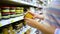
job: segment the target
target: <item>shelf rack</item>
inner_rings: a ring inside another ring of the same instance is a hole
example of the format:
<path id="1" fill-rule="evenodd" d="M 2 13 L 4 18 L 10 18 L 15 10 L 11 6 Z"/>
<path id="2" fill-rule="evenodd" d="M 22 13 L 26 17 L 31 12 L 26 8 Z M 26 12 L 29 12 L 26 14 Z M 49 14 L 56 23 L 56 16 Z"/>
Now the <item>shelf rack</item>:
<path id="1" fill-rule="evenodd" d="M 31 7 L 42 8 L 42 6 L 40 5 L 36 5 L 36 4 L 23 1 L 19 0 L 0 0 L 0 4 L 2 5 L 6 5 L 4 4 L 9 5 L 18 6 L 22 6 Z M 19 16 L 19 17 L 7 19 L 8 20 L 1 20 L 0 23 L 0 27 L 13 23 L 20 20 L 25 19 L 23 17 L 25 16 Z M 21 34 L 27 31 L 30 27 L 28 25 L 25 29 L 24 27 L 23 30 L 19 33 Z M 30 33 L 32 34 L 37 30 L 35 29 L 31 29 L 34 30 Z"/>
<path id="2" fill-rule="evenodd" d="M 40 4 L 39 6 L 33 3 L 26 2 L 21 0 L 0 0 L 0 4 L 7 4 L 11 5 L 22 6 L 20 5 L 27 6 L 39 8 L 43 8 L 42 7 Z"/>
<path id="3" fill-rule="evenodd" d="M 0 23 L 0 27 L 13 23 L 23 19 L 24 16 L 19 16 L 19 17 L 7 19 L 8 20 L 1 20 Z"/>

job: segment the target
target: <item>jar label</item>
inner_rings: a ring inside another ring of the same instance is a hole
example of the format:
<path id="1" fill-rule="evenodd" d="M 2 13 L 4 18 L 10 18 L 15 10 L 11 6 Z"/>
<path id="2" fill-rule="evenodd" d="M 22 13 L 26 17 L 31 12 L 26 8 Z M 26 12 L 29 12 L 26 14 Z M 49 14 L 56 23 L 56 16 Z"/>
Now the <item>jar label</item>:
<path id="1" fill-rule="evenodd" d="M 20 10 L 16 10 L 16 13 L 20 13 Z"/>
<path id="2" fill-rule="evenodd" d="M 10 15 L 6 16 L 2 16 L 2 18 L 10 18 Z"/>
<path id="3" fill-rule="evenodd" d="M 11 12 L 8 10 L 2 10 L 2 12 Z"/>
<path id="4" fill-rule="evenodd" d="M 10 10 L 10 12 L 15 12 L 15 10 Z"/>

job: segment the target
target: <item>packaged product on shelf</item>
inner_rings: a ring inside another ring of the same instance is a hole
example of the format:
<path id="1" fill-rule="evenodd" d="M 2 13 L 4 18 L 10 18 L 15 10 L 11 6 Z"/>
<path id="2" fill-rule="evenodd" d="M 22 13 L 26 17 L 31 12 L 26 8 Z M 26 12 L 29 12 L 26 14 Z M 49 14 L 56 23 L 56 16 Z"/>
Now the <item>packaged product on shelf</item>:
<path id="1" fill-rule="evenodd" d="M 32 20 L 33 16 L 30 12 L 27 12 L 24 17 L 29 18 L 31 18 Z"/>
<path id="2" fill-rule="evenodd" d="M 32 4 L 31 2 L 34 0 L 28 0 L 26 1 Z"/>
<path id="3" fill-rule="evenodd" d="M 2 18 L 1 11 L 1 7 L 0 10 L 0 21 Z"/>
<path id="4" fill-rule="evenodd" d="M 31 30 L 29 29 L 24 33 L 26 34 L 30 34 Z"/>
<path id="5" fill-rule="evenodd" d="M 16 7 L 16 16 L 19 16 L 23 14 L 23 7 Z"/>
<path id="6" fill-rule="evenodd" d="M 23 26 L 23 24 L 21 23 L 18 25 L 21 29 Z"/>
<path id="7" fill-rule="evenodd" d="M 2 33 L 5 34 L 9 34 L 8 31 L 8 29 L 7 28 L 3 28 Z"/>
<path id="8" fill-rule="evenodd" d="M 20 7 L 16 7 L 16 16 L 20 16 Z"/>
<path id="9" fill-rule="evenodd" d="M 15 34 L 17 33 L 13 30 L 8 33 L 10 34 Z"/>
<path id="10" fill-rule="evenodd" d="M 23 20 L 22 22 L 24 27 L 26 24 L 26 22 Z"/>
<path id="11" fill-rule="evenodd" d="M 27 0 L 22 0 L 25 2 L 27 2 Z"/>
<path id="12" fill-rule="evenodd" d="M 23 15 L 24 11 L 24 7 L 20 7 L 20 15 Z"/>
<path id="13" fill-rule="evenodd" d="M 19 29 L 24 25 L 21 23 L 17 25 L 16 24 L 17 29 Z"/>
<path id="14" fill-rule="evenodd" d="M 28 8 L 24 8 L 24 13 L 26 13 Z"/>
<path id="15" fill-rule="evenodd" d="M 11 24 L 10 26 L 9 24 L 8 29 L 9 34 L 16 34 Z"/>
<path id="16" fill-rule="evenodd" d="M 9 7 L 4 7 L 0 8 L 2 9 L 2 17 L 3 19 L 7 19 L 10 18 L 10 14 Z"/>
<path id="17" fill-rule="evenodd" d="M 16 34 L 16 31 L 12 30 L 13 31 L 9 31 L 9 34 Z"/>
<path id="18" fill-rule="evenodd" d="M 12 31 L 13 29 L 14 28 L 10 25 L 9 24 L 8 29 Z"/>
<path id="19" fill-rule="evenodd" d="M 17 32 L 20 32 L 20 30 L 23 26 L 23 24 L 21 22 L 18 26 L 17 24 L 18 28 L 17 26 Z"/>
<path id="20" fill-rule="evenodd" d="M 14 30 L 15 28 L 16 32 L 20 32 L 20 30 L 23 26 L 23 24 L 21 23 L 19 24 L 14 25 Z"/>
<path id="21" fill-rule="evenodd" d="M 10 7 L 10 16 L 11 18 L 15 17 L 16 13 L 15 12 L 15 7 Z"/>

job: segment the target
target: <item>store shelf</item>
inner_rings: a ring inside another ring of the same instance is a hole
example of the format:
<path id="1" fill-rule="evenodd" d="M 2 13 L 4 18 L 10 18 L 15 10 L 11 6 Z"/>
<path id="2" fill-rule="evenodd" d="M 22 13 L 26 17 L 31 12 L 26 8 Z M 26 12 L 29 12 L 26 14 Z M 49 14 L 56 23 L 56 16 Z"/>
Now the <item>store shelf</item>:
<path id="1" fill-rule="evenodd" d="M 27 26 L 23 27 L 22 31 L 21 31 L 18 33 L 16 34 L 24 34 L 27 30 L 31 28 L 30 26 L 26 25 Z"/>
<path id="2" fill-rule="evenodd" d="M 31 29 L 31 33 L 29 34 L 35 34 L 35 31 L 38 29 L 32 28 Z"/>
<path id="3" fill-rule="evenodd" d="M 16 5 L 20 6 L 18 5 L 29 6 L 40 8 L 43 7 L 41 5 L 37 6 L 36 4 L 31 3 L 20 0 L 1 0 L 0 3 L 4 3 L 9 4 Z"/>
<path id="4" fill-rule="evenodd" d="M 10 24 L 23 19 L 23 16 L 19 16 L 21 17 L 12 18 L 5 20 L 1 20 L 0 23 L 0 27 Z"/>

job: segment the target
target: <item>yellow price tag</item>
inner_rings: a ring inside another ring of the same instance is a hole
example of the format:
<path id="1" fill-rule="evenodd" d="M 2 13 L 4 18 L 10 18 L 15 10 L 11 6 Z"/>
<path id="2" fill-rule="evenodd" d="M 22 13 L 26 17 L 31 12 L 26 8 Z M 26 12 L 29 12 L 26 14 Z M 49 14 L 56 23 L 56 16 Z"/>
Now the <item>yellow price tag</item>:
<path id="1" fill-rule="evenodd" d="M 11 20 L 11 23 L 14 23 L 14 20 Z"/>
<path id="2" fill-rule="evenodd" d="M 24 34 L 24 32 L 21 33 Z"/>
<path id="3" fill-rule="evenodd" d="M 0 27 L 2 27 L 2 24 L 0 22 Z"/>

